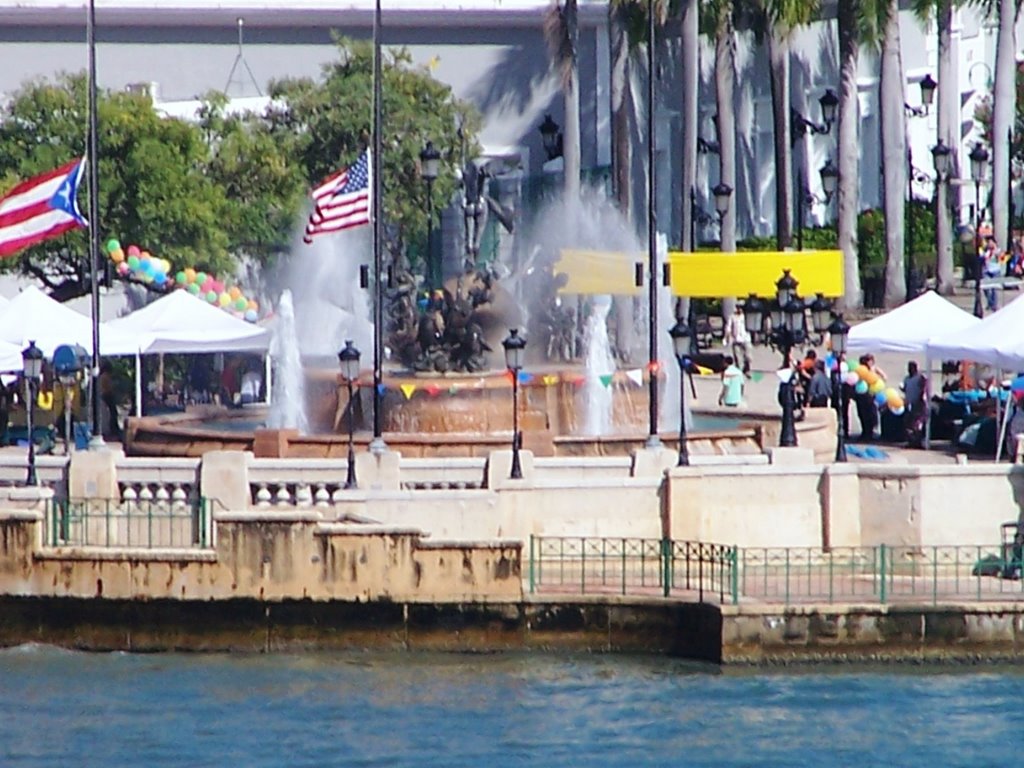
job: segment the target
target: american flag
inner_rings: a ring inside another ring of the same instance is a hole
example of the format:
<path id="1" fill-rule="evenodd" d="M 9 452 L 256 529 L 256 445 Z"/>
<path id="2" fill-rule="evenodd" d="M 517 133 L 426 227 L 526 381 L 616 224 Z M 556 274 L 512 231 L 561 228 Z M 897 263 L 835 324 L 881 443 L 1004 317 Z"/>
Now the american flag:
<path id="1" fill-rule="evenodd" d="M 370 223 L 370 153 L 367 148 L 350 168 L 344 169 L 329 177 L 312 191 L 314 209 L 309 218 L 305 231 L 304 242 L 309 244 L 316 235 L 340 231 Z"/>
<path id="2" fill-rule="evenodd" d="M 29 246 L 57 236 L 72 229 L 86 227 L 87 223 L 79 211 L 76 198 L 79 184 L 85 163 L 84 159 L 71 162 L 63 166 L 20 183 L 0 199 L 0 257 L 8 257 Z"/>

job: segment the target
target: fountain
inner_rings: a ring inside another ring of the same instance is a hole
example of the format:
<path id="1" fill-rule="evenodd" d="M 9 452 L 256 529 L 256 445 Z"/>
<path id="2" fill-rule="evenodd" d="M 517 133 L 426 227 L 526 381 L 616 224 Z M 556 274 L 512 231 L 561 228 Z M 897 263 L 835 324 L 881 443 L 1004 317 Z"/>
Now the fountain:
<path id="1" fill-rule="evenodd" d="M 526 264 L 499 281 L 504 267 L 472 267 L 446 281 L 443 289 L 426 296 L 415 276 L 399 262 L 393 265 L 386 290 L 382 414 L 386 444 L 407 456 L 480 456 L 508 446 L 512 430 L 511 381 L 501 362 L 501 340 L 511 327 L 524 327 L 529 342 L 526 367 L 520 379 L 520 420 L 525 447 L 538 455 L 620 455 L 644 444 L 648 430 L 646 336 L 634 329 L 645 321 L 632 310 L 647 304 L 625 296 L 573 296 L 559 293 L 567 278 L 554 267 L 563 248 L 578 248 L 620 252 L 629 273 L 641 248 L 623 220 L 606 201 L 588 195 L 576 204 L 553 203 L 538 219 Z M 303 436 L 290 435 L 280 455 L 300 457 L 344 456 L 344 428 L 352 414 L 359 444 L 367 444 L 372 423 L 373 381 L 370 372 L 373 333 L 366 290 L 359 288 L 360 258 L 368 252 L 367 232 L 355 229 L 296 248 L 289 281 L 293 292 L 284 291 L 279 302 L 274 354 L 277 364 L 277 385 L 267 423 L 269 427 L 299 429 Z M 143 418 L 130 425 L 128 452 L 195 455 L 211 447 L 253 449 L 253 434 L 214 426 L 187 414 L 170 422 Z M 667 331 L 673 321 L 671 295 L 664 290 L 658 312 L 662 426 L 673 433 L 678 420 L 678 376 Z M 350 337 L 362 351 L 364 370 L 351 403 L 334 359 L 343 341 Z M 753 427 L 724 436 L 729 452 L 759 451 Z M 725 420 L 722 429 L 736 426 L 735 420 Z M 582 335 L 578 318 L 587 318 Z"/>

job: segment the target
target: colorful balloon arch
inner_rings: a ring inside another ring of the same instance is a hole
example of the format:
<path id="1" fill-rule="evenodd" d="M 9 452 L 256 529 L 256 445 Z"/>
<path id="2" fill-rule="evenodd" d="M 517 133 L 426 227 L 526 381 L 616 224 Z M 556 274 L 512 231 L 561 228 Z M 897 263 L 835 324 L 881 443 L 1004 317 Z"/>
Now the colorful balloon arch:
<path id="1" fill-rule="evenodd" d="M 905 404 L 901 390 L 894 387 L 887 386 L 886 382 L 874 371 L 862 364 L 854 366 L 843 361 L 838 363 L 840 377 L 845 384 L 853 388 L 856 394 L 861 395 L 869 393 L 873 396 L 876 405 L 880 408 L 885 407 L 896 416 L 902 416 L 905 410 Z M 830 354 L 826 359 L 826 367 L 830 370 L 834 370 L 837 363 L 836 358 Z"/>
<path id="2" fill-rule="evenodd" d="M 204 272 L 188 267 L 172 274 L 172 264 L 166 259 L 158 258 L 136 245 L 129 245 L 125 250 L 117 238 L 111 238 L 105 244 L 104 249 L 115 266 L 117 273 L 121 278 L 154 286 L 158 289 L 168 290 L 179 289 L 184 290 L 249 322 L 256 322 L 259 316 L 259 304 L 254 300 L 247 297 L 237 285 L 229 285 Z"/>

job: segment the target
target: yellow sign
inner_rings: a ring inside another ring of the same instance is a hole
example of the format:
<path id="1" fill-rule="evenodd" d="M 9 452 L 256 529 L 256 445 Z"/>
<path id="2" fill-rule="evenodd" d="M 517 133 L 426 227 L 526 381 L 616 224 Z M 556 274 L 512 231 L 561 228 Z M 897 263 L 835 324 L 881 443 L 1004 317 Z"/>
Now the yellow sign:
<path id="1" fill-rule="evenodd" d="M 555 275 L 564 274 L 568 281 L 559 289 L 559 293 L 589 295 L 641 295 L 643 288 L 635 285 L 635 264 L 644 261 L 645 255 L 621 252 L 563 249 L 554 267 Z"/>
<path id="2" fill-rule="evenodd" d="M 820 293 L 830 297 L 842 296 L 844 291 L 842 252 L 837 250 L 807 250 L 803 251 L 722 253 L 718 252 L 669 252 L 671 290 L 673 295 L 700 298 L 714 298 L 726 296 L 744 297 L 752 293 L 762 297 L 773 297 L 776 292 L 775 284 L 786 268 L 799 283 L 798 293 L 805 297 Z"/>

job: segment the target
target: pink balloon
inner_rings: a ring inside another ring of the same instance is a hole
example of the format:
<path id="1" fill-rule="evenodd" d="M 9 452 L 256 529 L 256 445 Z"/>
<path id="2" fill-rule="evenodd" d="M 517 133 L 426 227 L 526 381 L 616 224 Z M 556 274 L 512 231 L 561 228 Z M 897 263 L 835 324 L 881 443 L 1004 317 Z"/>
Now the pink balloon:
<path id="1" fill-rule="evenodd" d="M 141 252 L 140 248 L 136 245 L 129 245 L 126 253 L 130 256 L 136 256 L 136 257 L 140 256 Z"/>

